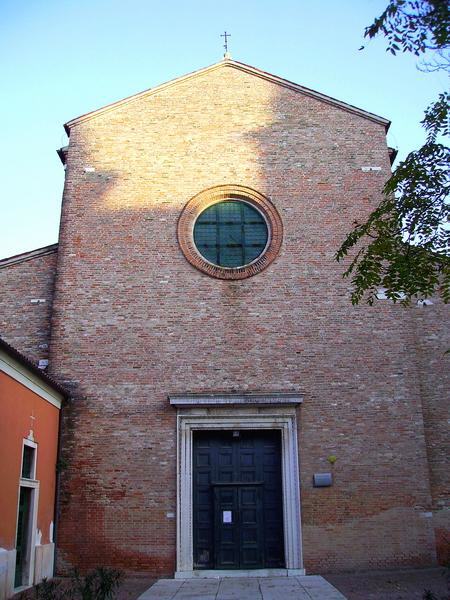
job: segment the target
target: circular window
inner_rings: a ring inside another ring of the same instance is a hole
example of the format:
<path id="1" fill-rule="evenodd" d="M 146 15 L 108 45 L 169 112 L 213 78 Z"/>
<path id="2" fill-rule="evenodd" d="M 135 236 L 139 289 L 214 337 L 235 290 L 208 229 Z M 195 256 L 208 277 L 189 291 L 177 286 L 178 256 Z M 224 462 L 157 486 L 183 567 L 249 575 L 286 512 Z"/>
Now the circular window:
<path id="1" fill-rule="evenodd" d="M 222 279 L 241 279 L 252 276 L 266 268 L 274 259 L 278 253 L 282 243 L 282 224 L 279 214 L 269 200 L 254 190 L 240 186 L 220 186 L 200 193 L 187 203 L 178 221 L 178 237 L 181 249 L 189 262 L 204 273 Z"/>
<path id="2" fill-rule="evenodd" d="M 200 254 L 209 262 L 215 265 L 226 268 L 235 268 L 251 264 L 264 252 L 269 238 L 267 223 L 263 215 L 254 207 L 247 202 L 230 199 L 214 204 L 203 211 L 196 220 L 194 226 L 194 243 Z"/>

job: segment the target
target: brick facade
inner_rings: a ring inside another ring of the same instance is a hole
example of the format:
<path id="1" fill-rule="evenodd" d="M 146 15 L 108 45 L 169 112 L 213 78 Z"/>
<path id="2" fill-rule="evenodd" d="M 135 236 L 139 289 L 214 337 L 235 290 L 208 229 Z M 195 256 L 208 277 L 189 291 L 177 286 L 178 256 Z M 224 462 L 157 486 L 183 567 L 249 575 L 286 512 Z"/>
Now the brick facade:
<path id="1" fill-rule="evenodd" d="M 48 359 L 48 347 L 50 335 L 50 325 L 57 254 L 57 244 L 6 259 L 0 260 L 0 337 L 24 353 L 36 363 L 42 359 Z"/>
<path id="2" fill-rule="evenodd" d="M 230 61 L 70 124 L 50 350 L 50 370 L 73 391 L 74 399 L 64 418 L 63 455 L 67 466 L 62 476 L 58 558 L 61 571 L 73 565 L 107 564 L 135 571 L 171 574 L 175 570 L 176 506 L 176 410 L 169 406 L 168 394 L 232 392 L 297 392 L 305 399 L 298 410 L 303 550 L 306 572 L 433 564 L 436 558 L 432 510 L 442 503 L 447 486 L 442 458 L 442 401 L 445 387 L 435 386 L 436 373 L 425 357 L 435 343 L 432 306 L 406 309 L 382 300 L 375 306 L 350 306 L 348 285 L 333 255 L 355 219 L 362 219 L 378 203 L 390 166 L 383 121 L 250 72 Z M 229 281 L 211 277 L 193 267 L 182 254 L 177 237 L 177 223 L 186 204 L 199 193 L 219 185 L 248 186 L 272 202 L 284 223 L 281 250 L 267 269 L 245 280 Z M 313 473 L 333 470 L 334 484 L 331 488 L 312 488 Z M 338 459 L 332 468 L 326 458 L 333 453 Z M 439 517 L 439 529 L 445 530 L 444 518 Z M 367 166 L 381 167 L 374 171 L 362 171 Z"/>
<path id="3" fill-rule="evenodd" d="M 448 400 L 450 385 L 450 371 L 448 367 L 449 357 L 446 353 L 450 347 L 450 338 L 448 325 L 449 307 L 437 301 L 434 304 L 415 311 L 415 345 L 422 403 L 430 478 L 434 527 L 436 538 L 436 546 L 439 562 L 445 565 L 450 561 L 449 489 L 450 485 L 449 478 L 450 438 L 448 428 L 450 421 L 450 406 Z"/>

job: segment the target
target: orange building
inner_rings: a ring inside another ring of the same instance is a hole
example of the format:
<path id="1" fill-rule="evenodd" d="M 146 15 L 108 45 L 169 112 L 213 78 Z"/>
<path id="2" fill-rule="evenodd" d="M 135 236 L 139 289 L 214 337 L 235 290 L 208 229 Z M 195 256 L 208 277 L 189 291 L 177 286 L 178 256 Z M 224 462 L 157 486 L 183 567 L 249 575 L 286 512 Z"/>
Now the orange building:
<path id="1" fill-rule="evenodd" d="M 61 387 L 14 348 L 0 339 L 0 541 L 0 600 L 10 597 L 19 590 L 53 575 L 54 555 L 54 517 L 56 486 L 56 468 L 58 444 L 59 416 L 62 402 L 66 394 Z"/>

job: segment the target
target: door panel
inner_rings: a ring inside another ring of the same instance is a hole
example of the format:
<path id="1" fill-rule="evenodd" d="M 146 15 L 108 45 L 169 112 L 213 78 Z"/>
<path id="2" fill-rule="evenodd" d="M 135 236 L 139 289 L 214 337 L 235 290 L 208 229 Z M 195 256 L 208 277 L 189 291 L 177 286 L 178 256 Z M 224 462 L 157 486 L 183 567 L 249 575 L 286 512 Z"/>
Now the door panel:
<path id="1" fill-rule="evenodd" d="M 240 568 L 246 569 L 257 568 L 262 568 L 264 565 L 263 552 L 263 539 L 262 502 L 262 494 L 263 490 L 262 486 L 238 488 L 241 544 L 240 542 Z"/>
<path id="2" fill-rule="evenodd" d="M 262 505 L 262 485 L 249 487 L 233 486 L 223 487 L 219 485 L 214 489 L 215 504 L 214 508 L 215 516 L 215 567 L 222 569 L 244 568 L 242 569 L 263 568 L 263 526 L 261 509 Z"/>
<path id="3" fill-rule="evenodd" d="M 239 537 L 238 514 L 238 492 L 237 488 L 231 487 L 216 487 L 214 491 L 215 503 L 214 501 L 215 523 L 215 562 L 216 568 L 229 569 L 239 568 Z"/>

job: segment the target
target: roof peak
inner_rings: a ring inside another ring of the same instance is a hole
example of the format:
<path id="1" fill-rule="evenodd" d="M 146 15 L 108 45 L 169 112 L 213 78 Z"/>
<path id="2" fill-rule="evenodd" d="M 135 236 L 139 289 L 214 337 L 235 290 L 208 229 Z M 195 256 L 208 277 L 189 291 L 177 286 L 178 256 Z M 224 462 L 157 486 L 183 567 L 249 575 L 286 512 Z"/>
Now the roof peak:
<path id="1" fill-rule="evenodd" d="M 165 89 L 179 84 L 185 81 L 224 67 L 237 69 L 248 74 L 261 78 L 283 87 L 288 88 L 314 98 L 318 100 L 338 107 L 349 112 L 356 114 L 368 119 L 383 124 L 387 131 L 390 124 L 389 120 L 382 117 L 326 95 L 295 83 L 252 66 L 232 59 L 228 51 L 221 60 L 211 65 L 192 72 L 125 98 L 95 110 L 88 112 L 65 123 L 64 127 L 69 136 L 71 127 L 130 102 L 132 102 L 140 98 L 154 94 Z"/>

